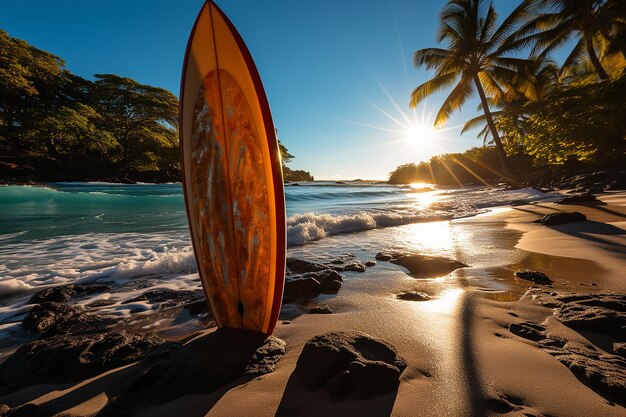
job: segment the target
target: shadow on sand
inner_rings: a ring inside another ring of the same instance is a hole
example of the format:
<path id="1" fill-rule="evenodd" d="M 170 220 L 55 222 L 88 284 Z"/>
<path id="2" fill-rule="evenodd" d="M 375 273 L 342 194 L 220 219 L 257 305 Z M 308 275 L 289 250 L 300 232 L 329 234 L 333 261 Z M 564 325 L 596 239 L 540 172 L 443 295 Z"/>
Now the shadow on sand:
<path id="1" fill-rule="evenodd" d="M 386 417 L 390 416 L 397 396 L 397 387 L 388 394 L 375 396 L 368 399 L 358 400 L 350 399 L 334 400 L 325 389 L 313 391 L 306 388 L 294 370 L 290 377 L 274 417 L 318 417 L 322 416 L 329 417 L 359 416 Z"/>
<path id="2" fill-rule="evenodd" d="M 185 417 L 200 417 L 206 415 L 221 398 L 232 388 L 248 383 L 257 375 L 272 371 L 285 350 L 284 342 L 258 333 L 242 330 L 222 329 L 199 337 L 182 346 L 174 343 L 167 343 L 154 350 L 140 362 L 114 370 L 77 385 L 68 392 L 55 393 L 56 389 L 67 389 L 67 385 L 61 386 L 48 386 L 46 391 L 31 387 L 6 397 L 10 405 L 24 404 L 39 398 L 39 405 L 29 404 L 13 410 L 9 416 L 27 416 L 50 417 L 79 406 L 96 408 L 93 413 L 104 406 L 95 416 L 127 416 L 144 414 L 156 410 L 168 410 L 173 403 L 184 403 Z M 40 401 L 45 391 L 52 399 Z M 174 410 L 181 410 L 179 405 Z"/>

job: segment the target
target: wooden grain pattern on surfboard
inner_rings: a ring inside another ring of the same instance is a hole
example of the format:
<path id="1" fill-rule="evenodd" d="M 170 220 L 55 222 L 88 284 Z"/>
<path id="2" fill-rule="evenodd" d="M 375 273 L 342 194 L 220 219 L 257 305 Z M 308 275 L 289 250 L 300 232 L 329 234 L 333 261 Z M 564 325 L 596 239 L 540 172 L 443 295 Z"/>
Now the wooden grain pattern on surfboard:
<path id="1" fill-rule="evenodd" d="M 244 328 L 270 334 L 274 328 L 280 308 L 284 283 L 285 245 L 285 208 L 280 158 L 269 106 L 257 71 L 244 43 L 224 14 L 211 2 L 207 2 L 200 12 L 189 40 L 181 85 L 181 156 L 184 192 L 193 245 L 204 290 L 219 327 Z"/>

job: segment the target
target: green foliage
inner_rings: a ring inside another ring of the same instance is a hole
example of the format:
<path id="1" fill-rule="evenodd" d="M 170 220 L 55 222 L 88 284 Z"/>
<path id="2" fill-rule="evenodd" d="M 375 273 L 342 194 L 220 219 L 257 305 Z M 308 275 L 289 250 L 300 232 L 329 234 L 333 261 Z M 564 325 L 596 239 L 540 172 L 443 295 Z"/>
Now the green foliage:
<path id="1" fill-rule="evenodd" d="M 506 144 L 510 149 L 515 148 L 533 157 L 535 165 L 563 164 L 568 158 L 598 164 L 624 161 L 626 130 L 626 76 L 612 82 L 607 82 L 571 88 L 561 88 L 555 91 L 539 102 L 527 103 L 521 106 L 512 106 L 503 110 L 498 120 L 498 129 L 506 133 Z"/>
<path id="2" fill-rule="evenodd" d="M 54 159 L 55 165 L 46 161 L 45 166 L 54 166 L 54 172 L 45 172 L 44 167 L 33 166 L 46 179 L 100 179 L 105 176 L 110 179 L 127 178 L 173 180 L 178 178 L 178 99 L 171 93 L 163 89 L 141 84 L 131 79 L 109 74 L 97 75 L 92 83 L 65 70 L 64 63 L 60 58 L 32 46 L 0 30 L 0 147 L 4 153 L 0 157 L 13 165 L 30 164 L 30 160 L 43 161 L 42 157 Z"/>
<path id="3" fill-rule="evenodd" d="M 442 89 L 453 88 L 443 103 L 435 118 L 435 125 L 439 126 L 445 123 L 453 112 L 457 110 L 477 92 L 480 97 L 485 118 L 500 156 L 502 169 L 507 170 L 505 153 L 491 116 L 486 95 L 497 101 L 509 100 L 511 93 L 533 99 L 537 97 L 537 88 L 528 68 L 531 64 L 529 60 L 508 56 L 519 47 L 506 43 L 513 32 L 528 18 L 532 2 L 525 0 L 497 26 L 497 14 L 492 4 L 484 0 L 448 0 L 441 13 L 441 21 L 438 37 L 439 42 L 445 42 L 445 48 L 427 48 L 416 51 L 414 55 L 415 66 L 436 70 L 434 77 L 414 89 L 411 94 L 410 106 L 415 107 L 427 97 Z"/>
<path id="4" fill-rule="evenodd" d="M 396 184 L 426 183 L 457 186 L 464 184 L 483 184 L 501 180 L 503 176 L 499 167 L 499 158 L 497 149 L 491 146 L 472 148 L 462 153 L 444 154 L 432 157 L 429 161 L 421 162 L 419 164 L 409 163 L 398 166 L 389 176 L 389 183 Z M 514 154 L 509 158 L 513 169 L 522 170 L 530 165 L 530 161 L 523 155 Z"/>

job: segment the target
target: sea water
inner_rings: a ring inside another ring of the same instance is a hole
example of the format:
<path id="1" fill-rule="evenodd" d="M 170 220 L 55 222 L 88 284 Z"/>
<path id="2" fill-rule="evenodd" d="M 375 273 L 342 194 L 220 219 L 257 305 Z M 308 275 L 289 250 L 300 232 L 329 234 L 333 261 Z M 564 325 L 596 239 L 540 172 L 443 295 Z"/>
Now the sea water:
<path id="1" fill-rule="evenodd" d="M 30 307 L 26 302 L 35 292 L 48 287 L 73 283 L 105 283 L 114 289 L 101 297 L 108 297 L 106 305 L 98 310 L 98 314 L 122 317 L 136 311 L 149 310 L 150 306 L 127 301 L 149 288 L 200 289 L 196 265 L 190 241 L 181 184 L 51 183 L 44 186 L 0 186 L 0 339 L 17 326 Z M 436 188 L 425 185 L 402 186 L 379 183 L 355 183 L 316 182 L 289 184 L 285 187 L 287 219 L 287 239 L 288 251 L 299 256 L 315 256 L 317 251 L 332 252 L 335 245 L 339 253 L 345 249 L 343 242 L 358 242 L 359 236 L 366 240 L 380 240 L 368 243 L 372 248 L 384 246 L 386 231 L 421 224 L 441 224 L 441 221 L 475 215 L 496 207 L 560 198 L 558 194 L 546 194 L 530 188 L 514 190 L 484 187 L 453 189 Z M 431 229 L 436 233 L 441 227 Z"/>

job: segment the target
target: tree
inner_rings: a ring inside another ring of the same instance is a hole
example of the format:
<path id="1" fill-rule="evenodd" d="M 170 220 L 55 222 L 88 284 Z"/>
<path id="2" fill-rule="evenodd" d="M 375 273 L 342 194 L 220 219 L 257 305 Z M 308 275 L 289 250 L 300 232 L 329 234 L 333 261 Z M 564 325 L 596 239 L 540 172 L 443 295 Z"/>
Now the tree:
<path id="1" fill-rule="evenodd" d="M 178 117 L 178 99 L 170 91 L 155 87 L 141 84 L 132 79 L 110 74 L 96 74 L 91 96 L 93 99 L 91 104 L 103 117 L 103 128 L 113 133 L 120 145 L 121 153 L 119 163 L 123 168 L 141 170 L 152 169 L 150 164 L 146 165 L 141 161 L 143 155 L 150 160 L 150 155 L 144 155 L 148 148 L 155 147 L 176 147 L 178 143 L 177 135 Z"/>
<path id="2" fill-rule="evenodd" d="M 497 125 L 497 121 L 504 108 L 518 107 L 532 101 L 537 101 L 543 98 L 557 87 L 557 82 L 559 70 L 557 64 L 553 61 L 546 58 L 546 55 L 530 59 L 528 67 L 529 73 L 524 79 L 532 79 L 535 86 L 536 93 L 534 100 L 530 100 L 525 96 L 519 93 L 519 90 L 514 81 L 499 98 L 488 97 L 487 101 L 491 107 L 491 115 Z M 484 144 L 491 142 L 489 125 L 487 124 L 485 113 L 469 120 L 465 123 L 461 133 L 462 134 L 469 130 L 481 125 L 483 126 L 477 136 L 483 139 Z M 515 146 L 510 143 L 506 146 L 510 138 L 504 137 L 504 144 L 506 148 L 510 149 Z M 479 103 L 478 110 L 483 112 L 483 106 Z M 493 108 L 498 108 L 494 112 Z"/>
<path id="3" fill-rule="evenodd" d="M 623 41 L 624 37 L 623 33 L 626 26 L 625 2 L 621 0 L 534 0 L 537 4 L 541 6 L 544 11 L 525 24 L 513 37 L 514 41 L 510 45 L 524 45 L 533 44 L 532 55 L 547 55 L 564 44 L 574 35 L 578 40 L 574 47 L 564 62 L 561 71 L 560 77 L 579 63 L 585 54 L 601 81 L 609 80 L 609 75 L 598 57 L 598 50 L 605 52 L 608 42 L 614 39 Z M 623 45 L 619 46 L 615 44 L 614 48 L 622 49 Z"/>
<path id="4" fill-rule="evenodd" d="M 435 119 L 435 125 L 439 126 L 446 122 L 452 112 L 460 108 L 476 91 L 480 98 L 485 118 L 498 151 L 501 165 L 505 175 L 508 171 L 505 151 L 489 108 L 487 94 L 499 101 L 506 90 L 515 88 L 519 93 L 529 98 L 534 98 L 536 91 L 532 80 L 526 79 L 528 60 L 505 56 L 514 49 L 507 46 L 507 39 L 529 15 L 530 1 L 523 1 L 497 28 L 497 15 L 493 6 L 482 0 L 449 0 L 441 13 L 441 23 L 437 41 L 447 43 L 446 48 L 428 48 L 415 51 L 414 62 L 417 67 L 425 66 L 436 70 L 433 78 L 414 89 L 411 95 L 410 107 L 414 108 L 424 99 L 437 91 L 456 84 L 442 105 Z"/>

